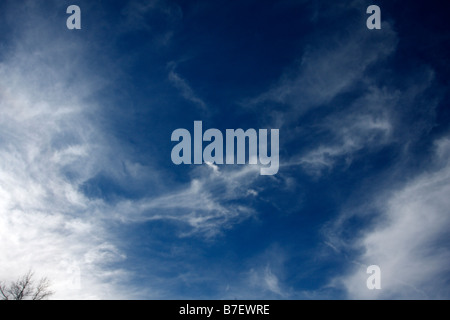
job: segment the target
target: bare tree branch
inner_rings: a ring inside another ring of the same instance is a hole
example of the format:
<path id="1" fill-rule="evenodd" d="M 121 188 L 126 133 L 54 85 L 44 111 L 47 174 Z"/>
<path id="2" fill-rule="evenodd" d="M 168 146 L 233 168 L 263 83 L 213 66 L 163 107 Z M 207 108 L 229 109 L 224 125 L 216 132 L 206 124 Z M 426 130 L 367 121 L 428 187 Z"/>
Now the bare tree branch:
<path id="1" fill-rule="evenodd" d="M 5 288 L 4 290 L 5 287 L 3 283 L 1 281 L 0 283 L 0 290 L 1 296 L 2 294 L 1 300 L 9 300 L 9 294 L 8 296 L 5 292 Z"/>
<path id="2" fill-rule="evenodd" d="M 45 278 L 40 279 L 36 287 L 33 278 L 34 274 L 31 270 L 28 273 L 14 282 L 7 286 L 2 282 L 0 282 L 0 300 L 42 300 L 47 298 L 53 294 L 53 292 L 49 290 L 50 284 L 49 280 Z"/>
<path id="3" fill-rule="evenodd" d="M 49 280 L 46 278 L 42 278 L 36 288 L 35 292 L 32 297 L 32 300 L 42 300 L 52 295 L 54 293 L 53 292 L 49 290 L 50 284 Z"/>
<path id="4" fill-rule="evenodd" d="M 16 282 L 14 286 L 15 294 L 15 300 L 22 300 L 29 295 L 32 290 L 32 284 L 31 279 L 33 275 L 33 274 L 30 269 L 30 271 L 25 275 L 24 275 L 22 279 Z"/>

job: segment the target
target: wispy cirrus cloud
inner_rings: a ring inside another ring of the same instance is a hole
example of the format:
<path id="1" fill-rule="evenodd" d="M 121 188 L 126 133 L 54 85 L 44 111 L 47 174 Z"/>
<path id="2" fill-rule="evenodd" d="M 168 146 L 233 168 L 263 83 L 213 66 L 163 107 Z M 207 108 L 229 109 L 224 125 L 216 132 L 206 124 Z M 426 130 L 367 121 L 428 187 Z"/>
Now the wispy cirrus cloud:
<path id="1" fill-rule="evenodd" d="M 294 121 L 308 110 L 324 105 L 330 102 L 337 96 L 361 82 L 370 66 L 383 60 L 395 51 L 397 39 L 396 34 L 387 22 L 383 27 L 383 31 L 377 34 L 368 32 L 362 28 L 349 32 L 343 32 L 333 33 L 327 41 L 321 38 L 320 43 L 310 44 L 299 61 L 282 74 L 278 82 L 271 88 L 257 97 L 247 101 L 248 106 L 263 104 L 278 103 L 290 107 L 286 113 L 290 116 L 297 115 L 289 120 Z"/>
<path id="2" fill-rule="evenodd" d="M 450 191 L 450 173 L 448 159 L 444 159 L 439 155 L 449 152 L 448 138 L 442 138 L 436 142 L 436 151 L 431 162 L 433 168 L 411 179 L 403 187 L 379 191 L 380 195 L 375 195 L 373 206 L 379 213 L 373 223 L 361 230 L 359 234 L 342 242 L 340 235 L 350 219 L 364 217 L 364 212 L 355 211 L 350 214 L 344 214 L 336 221 L 330 241 L 345 251 L 349 249 L 361 252 L 353 256 L 354 264 L 347 274 L 335 278 L 332 283 L 333 286 L 346 288 L 349 298 L 358 299 L 440 299 L 448 296 L 449 292 L 447 284 L 449 268 L 447 262 L 450 257 L 447 232 L 450 225 L 449 200 L 447 195 Z M 366 286 L 366 268 L 373 263 L 381 267 L 382 290 L 368 290 Z"/>
<path id="3" fill-rule="evenodd" d="M 383 22 L 383 32 L 376 34 L 360 28 L 348 33 L 341 31 L 353 27 L 353 22 L 330 35 L 330 41 L 320 40 L 324 45 L 313 42 L 296 65 L 285 71 L 278 82 L 265 92 L 244 104 L 249 107 L 266 107 L 272 116 L 273 123 L 280 124 L 285 130 L 298 133 L 287 138 L 284 143 L 299 139 L 297 147 L 282 164 L 282 174 L 289 175 L 290 166 L 299 166 L 307 173 L 325 180 L 327 173 L 339 168 L 346 173 L 355 159 L 370 163 L 373 156 L 380 155 L 386 147 L 395 147 L 398 153 L 396 159 L 389 159 L 398 170 L 392 174 L 395 178 L 386 173 L 386 181 L 382 184 L 377 178 L 373 178 L 372 187 L 357 193 L 365 203 L 359 207 L 350 206 L 342 214 L 335 218 L 332 230 L 327 229 L 326 240 L 336 255 L 346 257 L 350 266 L 346 275 L 335 277 L 328 288 L 344 289 L 348 298 L 441 298 L 449 295 L 446 285 L 449 270 L 446 266 L 449 255 L 448 238 L 445 234 L 449 223 L 447 194 L 449 185 L 448 176 L 448 162 L 443 161 L 443 155 L 448 155 L 448 138 L 437 141 L 435 155 L 430 158 L 431 166 L 422 171 L 409 172 L 405 167 L 414 156 L 410 149 L 430 132 L 436 122 L 435 111 L 439 105 L 440 95 L 431 96 L 430 91 L 439 86 L 436 80 L 434 71 L 428 66 L 421 66 L 409 71 L 406 86 L 393 79 L 386 82 L 388 74 L 385 68 L 386 59 L 397 54 L 398 35 L 389 22 Z M 366 267 L 373 264 L 380 265 L 382 272 L 382 291 L 369 291 L 366 286 Z M 401 176 L 411 176 L 407 183 L 396 180 Z M 301 139 L 303 133 L 308 139 Z"/>
<path id="4" fill-rule="evenodd" d="M 132 222 L 157 221 L 171 221 L 189 226 L 190 232 L 179 234 L 183 236 L 200 234 L 209 238 L 217 235 L 231 226 L 257 214 L 250 205 L 244 204 L 240 200 L 252 200 L 257 194 L 247 192 L 252 190 L 251 186 L 257 183 L 259 167 L 246 167 L 236 170 L 230 170 L 226 173 L 222 173 L 218 168 L 206 166 L 198 169 L 188 185 L 179 187 L 175 190 L 156 197 L 148 198 L 137 201 L 123 201 L 116 206 L 116 219 Z"/>
<path id="5" fill-rule="evenodd" d="M 317 176 L 328 170 L 332 170 L 338 162 L 348 167 L 360 151 L 370 152 L 393 142 L 397 115 L 395 109 L 402 103 L 414 96 L 414 92 L 402 98 L 396 87 L 379 87 L 378 80 L 377 66 L 382 66 L 386 59 L 395 53 L 398 39 L 396 33 L 388 22 L 384 23 L 382 33 L 372 33 L 361 27 L 349 33 L 344 30 L 354 29 L 353 22 L 330 34 L 327 41 L 321 37 L 320 43 L 313 41 L 307 46 L 301 58 L 281 75 L 280 79 L 264 93 L 243 103 L 250 108 L 266 108 L 273 124 L 295 134 L 285 137 L 282 142 L 287 145 L 298 139 L 302 143 L 302 135 L 309 138 L 298 149 L 285 156 L 281 164 L 282 167 L 300 166 L 309 174 Z M 352 98 L 339 100 L 339 97 L 352 92 Z M 321 118 L 314 117 L 310 118 L 311 112 L 320 112 Z M 352 12 L 353 5 L 345 11 Z M 428 87 L 432 81 L 427 81 Z"/>
<path id="6" fill-rule="evenodd" d="M 85 188 L 101 175 L 130 184 L 147 178 L 146 183 L 158 184 L 162 181 L 155 172 L 130 158 L 126 146 L 122 145 L 98 123 L 102 121 L 104 107 L 95 94 L 109 84 L 98 72 L 93 74 L 82 58 L 88 56 L 88 44 L 79 39 L 68 37 L 50 26 L 54 21 L 45 21 L 33 15 L 40 8 L 32 7 L 27 18 L 35 28 L 29 25 L 21 26 L 21 36 L 10 43 L 8 50 L 2 51 L 3 59 L 0 64 L 0 279 L 6 281 L 13 280 L 30 269 L 34 269 L 37 275 L 47 276 L 51 280 L 56 299 L 131 298 L 138 295 L 153 296 L 146 290 L 124 285 L 134 274 L 123 267 L 127 261 L 126 242 L 120 235 L 111 233 L 111 229 L 118 222 L 129 224 L 155 220 L 170 220 L 189 226 L 192 230 L 179 236 L 198 234 L 210 237 L 254 214 L 248 206 L 232 202 L 248 194 L 238 192 L 259 176 L 258 171 L 245 168 L 224 175 L 208 167 L 200 168 L 195 178 L 186 186 L 177 187 L 174 192 L 150 195 L 136 200 L 127 200 L 120 196 L 111 201 L 102 194 L 92 194 Z M 223 190 L 219 195 L 212 192 L 214 188 Z M 174 77 L 183 83 L 183 79 Z"/>
<path id="7" fill-rule="evenodd" d="M 402 144 L 407 145 L 415 141 L 432 126 L 432 117 L 426 116 L 417 123 L 412 122 L 408 117 L 408 113 L 421 109 L 421 101 L 434 82 L 434 73 L 430 70 L 425 70 L 414 74 L 411 86 L 408 90 L 401 90 L 395 87 L 379 87 L 372 85 L 367 92 L 347 106 L 343 106 L 337 111 L 331 112 L 312 126 L 307 126 L 313 134 L 317 134 L 316 145 L 309 149 L 305 150 L 303 154 L 295 156 L 285 166 L 300 165 L 307 172 L 313 175 L 319 175 L 326 171 L 333 170 L 338 162 L 346 168 L 356 159 L 378 151 L 384 147 L 395 144 Z M 427 108 L 431 110 L 437 107 L 437 101 L 433 101 L 428 104 Z M 408 126 L 416 127 L 416 131 L 407 131 Z"/>
<path id="8" fill-rule="evenodd" d="M 172 62 L 169 65 L 169 69 L 168 78 L 171 83 L 178 89 L 183 97 L 187 100 L 191 102 L 201 110 L 203 111 L 207 111 L 209 110 L 205 102 L 194 93 L 194 91 L 186 80 L 179 75 L 176 71 L 176 63 Z"/>
<path id="9" fill-rule="evenodd" d="M 80 185 L 103 168 L 113 164 L 109 161 L 110 147 L 104 134 L 95 124 L 100 106 L 88 101 L 90 96 L 107 82 L 96 76 L 89 77 L 88 68 L 79 60 L 70 58 L 74 54 L 80 57 L 85 55 L 85 44 L 80 41 L 63 37 L 55 28 L 51 28 L 52 21 L 45 21 L 33 15 L 39 9 L 33 6 L 26 17 L 31 24 L 40 27 L 30 29 L 30 25 L 17 23 L 22 35 L 16 39 L 3 52 L 4 58 L 0 63 L 0 225 L 0 279 L 7 281 L 13 280 L 30 269 L 50 279 L 57 298 L 122 298 L 128 294 L 118 288 L 128 275 L 126 271 L 112 265 L 126 259 L 126 255 L 119 249 L 117 239 L 106 230 L 107 222 L 100 213 L 102 202 L 88 199 L 80 190 Z"/>
<path id="10" fill-rule="evenodd" d="M 212 254 L 206 257 L 202 240 L 212 247 L 222 237 L 231 241 L 223 251 L 234 257 L 240 252 L 229 229 L 243 222 L 266 214 L 281 203 L 300 216 L 306 212 L 298 207 L 300 196 L 289 187 L 304 182 L 308 187 L 308 176 L 291 174 L 294 166 L 327 182 L 327 172 L 343 166 L 346 171 L 356 159 L 367 161 L 385 147 L 395 145 L 400 159 L 392 163 L 399 168 L 408 160 L 410 146 L 433 126 L 433 111 L 437 103 L 426 94 L 435 84 L 434 73 L 427 67 L 417 68 L 402 79 L 403 87 L 394 79 L 382 82 L 384 62 L 395 54 L 398 37 L 391 24 L 383 22 L 383 31 L 373 34 L 344 20 L 341 27 L 324 36 L 322 27 L 298 60 L 265 92 L 246 102 L 255 119 L 282 129 L 282 153 L 280 175 L 261 178 L 258 166 L 185 166 L 180 177 L 167 156 L 167 166 L 152 158 L 151 151 L 141 156 L 140 161 L 133 160 L 135 144 L 116 140 L 105 124 L 114 107 L 102 99 L 111 78 L 89 64 L 92 43 L 84 42 L 74 34 L 59 34 L 43 20 L 28 19 L 26 27 L 17 22 L 18 37 L 1 55 L 0 76 L 0 280 L 11 280 L 31 268 L 51 279 L 58 298 L 116 298 L 127 297 L 186 298 L 188 294 L 179 287 L 203 288 L 189 294 L 203 298 L 288 298 L 321 297 L 322 290 L 301 291 L 290 287 L 296 267 L 285 273 L 284 260 L 296 254 L 288 251 L 280 255 L 278 248 L 260 257 L 236 258 L 226 266 Z M 346 211 L 338 217 L 326 240 L 335 253 L 348 256 L 354 264 L 331 283 L 336 287 L 344 288 L 350 297 L 444 297 L 449 295 L 436 279 L 445 278 L 448 250 L 444 233 L 448 228 L 447 209 L 449 139 L 441 139 L 436 144 L 434 163 L 422 174 L 405 171 L 396 174 L 415 177 L 404 183 L 390 180 L 363 193 L 371 213 L 378 212 L 372 224 L 345 229 L 346 223 L 355 218 L 366 218 L 365 214 L 351 214 Z M 161 1 L 129 1 L 120 14 L 121 22 L 109 28 L 125 29 L 111 40 L 123 49 L 123 36 L 152 32 L 153 46 L 170 44 L 174 27 L 182 15 L 180 8 Z M 150 81 L 170 82 L 189 103 L 206 112 L 209 107 L 193 85 L 196 79 L 185 78 L 175 65 L 158 59 L 162 70 L 142 88 L 135 82 L 131 91 L 146 94 Z M 137 42 L 121 58 L 124 66 L 109 65 L 105 67 L 127 80 L 139 78 L 152 63 L 150 58 L 137 73 L 119 70 L 140 63 L 134 54 L 143 48 Z M 383 291 L 367 293 L 365 266 L 376 263 L 382 267 Z M 142 134 L 148 141 L 137 149 L 170 145 L 170 139 L 141 129 L 126 131 L 130 141 Z M 139 118 L 153 107 L 148 101 L 161 101 L 159 96 L 144 101 L 130 100 L 130 105 L 143 105 L 130 110 L 125 102 L 123 114 L 136 112 Z M 128 280 L 135 277 L 136 268 L 144 271 L 150 284 L 147 288 Z M 135 245 L 145 247 L 140 266 L 127 260 L 140 249 L 126 250 Z M 336 3 L 325 14 L 341 14 L 358 3 L 353 1 L 351 6 Z M 81 272 L 81 291 L 73 287 L 74 273 Z M 170 231 L 162 241 L 149 231 Z M 131 237 L 123 234 L 134 226 L 142 232 Z M 171 126 L 171 119 L 155 117 L 166 126 Z M 27 1 L 31 12 L 38 10 L 33 1 Z M 118 120 L 114 129 L 121 135 L 122 125 Z M 165 21 L 152 25 L 155 14 Z M 324 11 L 318 9 L 315 21 L 322 19 Z M 308 220 L 306 228 L 316 228 L 315 222 Z M 286 229 L 304 227 L 290 222 Z M 262 245 L 252 244 L 249 248 L 259 250 Z M 281 182 L 286 182 L 286 188 L 278 188 Z M 137 56 L 147 57 L 143 49 Z M 267 201 L 269 209 L 261 208 Z M 116 45 L 109 43 L 107 51 Z"/>
<path id="11" fill-rule="evenodd" d="M 108 297 L 119 297 L 119 291 L 114 292 L 114 283 L 124 276 L 123 270 L 105 267 L 108 263 L 121 260 L 125 257 L 116 247 L 96 214 L 97 203 L 88 201 L 78 189 L 79 183 L 96 171 L 103 156 L 102 137 L 88 118 L 89 112 L 78 92 L 69 86 L 71 74 L 65 65 L 62 73 L 55 71 L 55 62 L 46 61 L 53 55 L 60 60 L 60 53 L 73 48 L 63 42 L 54 43 L 54 47 L 28 47 L 26 52 L 19 48 L 13 49 L 10 56 L 0 64 L 1 109 L 0 178 L 1 278 L 11 280 L 30 269 L 49 277 L 59 298 L 92 298 L 105 297 L 105 292 L 109 292 Z M 74 275 L 67 273 L 69 265 L 76 265 L 83 273 L 83 292 L 68 285 Z M 27 70 L 34 70 L 31 75 Z"/>

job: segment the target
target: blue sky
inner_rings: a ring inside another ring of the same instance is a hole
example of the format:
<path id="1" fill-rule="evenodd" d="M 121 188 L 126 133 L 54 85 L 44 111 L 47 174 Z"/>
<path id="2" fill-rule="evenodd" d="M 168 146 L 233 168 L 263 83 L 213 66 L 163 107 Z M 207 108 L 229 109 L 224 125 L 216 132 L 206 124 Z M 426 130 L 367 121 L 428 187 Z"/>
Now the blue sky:
<path id="1" fill-rule="evenodd" d="M 446 5 L 441 1 L 294 1 L 140 1 L 7 1 L 0 2 L 0 223 L 0 280 L 9 281 L 30 269 L 51 279 L 57 299 L 448 299 L 450 295 L 449 199 L 450 185 L 449 30 Z M 192 129 L 198 119 L 205 129 L 280 129 L 280 170 L 275 176 L 261 176 L 257 165 L 173 165 L 171 133 L 178 128 Z M 366 29 L 366 8 L 373 3 L 381 6 L 382 30 Z M 82 30 L 66 29 L 66 8 L 73 3 L 81 7 Z M 366 267 L 375 264 L 381 267 L 382 290 L 366 289 Z"/>

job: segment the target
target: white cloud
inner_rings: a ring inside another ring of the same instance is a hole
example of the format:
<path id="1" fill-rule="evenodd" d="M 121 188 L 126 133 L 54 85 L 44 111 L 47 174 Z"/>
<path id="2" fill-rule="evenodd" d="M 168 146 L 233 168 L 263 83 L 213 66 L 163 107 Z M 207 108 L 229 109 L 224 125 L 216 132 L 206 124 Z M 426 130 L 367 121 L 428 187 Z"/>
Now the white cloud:
<path id="1" fill-rule="evenodd" d="M 395 89 L 376 87 L 378 73 L 371 68 L 381 64 L 392 54 L 396 52 L 397 34 L 388 22 L 384 23 L 382 33 L 367 32 L 366 28 L 354 28 L 354 21 L 350 24 L 342 24 L 339 29 L 329 35 L 317 37 L 320 41 L 313 41 L 305 50 L 300 60 L 285 71 L 277 82 L 267 91 L 247 102 L 247 106 L 260 108 L 267 107 L 273 123 L 277 126 L 297 133 L 284 137 L 283 144 L 291 143 L 302 135 L 309 137 L 300 151 L 294 151 L 279 164 L 283 167 L 300 166 L 309 174 L 317 176 L 328 170 L 334 169 L 338 161 L 348 167 L 352 162 L 356 154 L 362 150 L 372 150 L 392 142 L 394 128 L 392 108 L 398 107 L 399 95 Z M 354 92 L 360 95 L 347 105 L 342 105 L 341 101 L 336 102 L 336 98 L 347 92 Z M 312 109 L 321 108 L 321 117 L 307 122 L 304 118 Z M 360 5 L 354 2 L 343 7 L 337 3 L 340 11 L 350 12 Z M 324 15 L 334 15 L 335 6 L 331 6 Z M 363 86 L 370 89 L 366 92 L 362 91 Z M 312 141 L 314 145 L 308 146 Z"/>
<path id="2" fill-rule="evenodd" d="M 450 260 L 450 248 L 448 242 L 448 231 L 450 227 L 450 213 L 448 209 L 450 205 L 450 164 L 446 158 L 446 163 L 435 170 L 429 170 L 411 181 L 401 189 L 386 191 L 377 202 L 381 216 L 349 244 L 355 249 L 362 252 L 355 259 L 355 265 L 350 273 L 335 279 L 334 286 L 344 285 L 350 298 L 365 299 L 375 298 L 416 299 L 432 299 L 447 298 L 450 292 L 447 285 L 450 268 L 448 264 Z M 368 290 L 366 286 L 366 267 L 373 264 L 381 267 L 382 290 Z M 450 152 L 448 137 L 437 142 L 437 155 Z M 340 217 L 338 232 L 353 215 Z M 342 245 L 334 238 L 332 242 Z"/>
<path id="3" fill-rule="evenodd" d="M 250 288 L 240 288 L 245 291 L 241 293 L 241 297 L 244 292 L 247 291 L 248 296 L 243 299 L 256 296 L 255 295 L 261 298 L 274 297 L 274 296 L 279 298 L 285 296 L 280 286 L 280 282 L 278 278 L 274 273 L 271 267 L 268 265 L 264 268 L 251 269 L 248 274 L 248 283 L 245 284 Z M 263 290 L 259 293 L 252 292 L 252 290 Z"/>
<path id="4" fill-rule="evenodd" d="M 384 59 L 394 52 L 396 47 L 396 34 L 387 22 L 383 27 L 383 32 L 379 34 L 369 33 L 363 28 L 346 33 L 334 34 L 329 38 L 320 37 L 320 44 L 310 45 L 299 62 L 283 74 L 280 80 L 270 90 L 251 100 L 248 104 L 253 105 L 268 102 L 275 102 L 288 105 L 291 109 L 284 120 L 288 122 L 295 121 L 308 110 L 328 103 L 338 95 L 362 80 L 369 66 Z"/>
<path id="5" fill-rule="evenodd" d="M 208 237 L 213 237 L 221 233 L 221 231 L 256 214 L 251 207 L 234 201 L 248 197 L 251 193 L 247 192 L 252 184 L 256 182 L 259 177 L 258 166 L 246 166 L 236 170 L 231 169 L 225 174 L 217 170 L 210 170 L 210 166 L 198 168 L 196 175 L 188 185 L 154 198 L 148 198 L 138 201 L 123 201 L 112 209 L 116 212 L 115 216 L 118 220 L 135 222 L 164 220 L 183 223 L 191 227 L 191 231 L 181 235 L 185 236 L 198 233 Z"/>
<path id="6" fill-rule="evenodd" d="M 346 166 L 350 165 L 356 153 L 364 149 L 370 151 L 395 141 L 395 137 L 393 137 L 394 127 L 392 112 L 401 101 L 396 93 L 387 92 L 387 91 L 372 87 L 368 93 L 348 106 L 344 106 L 341 111 L 333 113 L 325 117 L 322 121 L 315 125 L 315 129 L 321 133 L 326 133 L 328 137 L 318 140 L 317 145 L 308 150 L 302 155 L 297 156 L 284 166 L 296 165 L 300 165 L 309 173 L 315 175 L 320 175 L 324 169 L 330 170 L 333 169 L 337 161 L 344 159 Z"/>
<path id="7" fill-rule="evenodd" d="M 81 185 L 101 172 L 117 172 L 115 160 L 122 158 L 120 164 L 125 165 L 129 174 L 135 178 L 143 169 L 140 165 L 131 163 L 120 155 L 120 150 L 109 150 L 112 146 L 85 113 L 88 106 L 73 92 L 64 87 L 60 90 L 49 92 L 52 80 L 64 85 L 67 80 L 64 74 L 56 75 L 54 79 L 42 78 L 37 81 L 28 77 L 16 59 L 26 59 L 25 53 L 15 51 L 14 57 L 0 65 L 0 85 L 3 90 L 0 106 L 2 113 L 0 121 L 0 204 L 0 279 L 10 281 L 32 268 L 36 273 L 50 278 L 57 298 L 69 298 L 82 299 L 131 297 L 142 292 L 134 292 L 134 288 L 123 289 L 122 285 L 130 275 L 126 270 L 114 267 L 115 263 L 126 260 L 126 254 L 120 250 L 120 239 L 108 231 L 110 222 L 119 221 L 131 223 L 153 220 L 174 220 L 191 227 L 191 231 L 180 235 L 185 236 L 198 233 L 208 237 L 217 235 L 222 228 L 227 228 L 255 213 L 241 204 L 230 203 L 245 194 L 246 187 L 258 177 L 258 168 L 243 168 L 225 175 L 208 167 L 200 168 L 200 175 L 185 188 L 158 197 L 135 201 L 123 201 L 116 204 L 109 204 L 100 199 L 89 199 L 80 190 Z M 42 65 L 39 60 L 26 62 L 45 74 L 43 69 L 54 70 L 54 65 Z M 81 291 L 71 285 L 76 276 L 73 269 L 81 271 Z M 7 80 L 13 77 L 17 79 L 17 86 Z M 217 188 L 222 190 L 219 196 L 214 195 Z"/>
<path id="8" fill-rule="evenodd" d="M 266 267 L 264 274 L 264 278 L 265 286 L 266 286 L 268 290 L 279 295 L 282 295 L 281 289 L 280 289 L 278 277 L 272 273 L 271 269 L 268 267 Z"/>
<path id="9" fill-rule="evenodd" d="M 97 77 L 83 77 L 86 69 L 72 59 L 73 54 L 78 57 L 83 55 L 83 43 L 67 41 L 55 34 L 45 21 L 35 17 L 29 17 L 32 27 L 36 23 L 40 28 L 26 30 L 7 51 L 3 51 L 4 58 L 0 64 L 0 256 L 0 280 L 11 281 L 33 268 L 37 276 L 47 276 L 52 283 L 56 298 L 117 298 L 127 294 L 118 290 L 120 282 L 128 276 L 123 270 L 112 267 L 111 263 L 123 260 L 126 256 L 117 248 L 117 240 L 107 231 L 105 222 L 99 213 L 102 203 L 87 199 L 79 190 L 79 185 L 107 165 L 109 152 L 105 139 L 95 126 L 96 105 L 85 103 L 85 98 L 102 86 Z M 77 275 L 72 272 L 74 268 L 80 271 L 82 286 L 80 290 L 71 285 Z M 41 42 L 34 41 L 37 32 Z"/>
<path id="10" fill-rule="evenodd" d="M 212 169 L 214 173 L 218 174 L 219 172 L 219 167 L 213 163 L 211 162 L 207 162 L 209 161 L 205 162 L 206 165 Z"/>
<path id="11" fill-rule="evenodd" d="M 301 119 L 307 108 L 322 106 L 323 110 L 323 116 L 312 123 L 306 123 L 300 128 L 296 127 L 297 134 L 291 137 L 307 136 L 306 145 L 301 152 L 295 153 L 281 165 L 285 167 L 294 166 L 301 166 L 309 175 L 320 176 L 325 171 L 332 171 L 339 163 L 345 169 L 349 167 L 356 158 L 378 151 L 383 147 L 396 143 L 402 144 L 406 147 L 430 129 L 433 123 L 434 110 L 437 104 L 438 99 L 427 101 L 427 106 L 422 105 L 424 98 L 435 83 L 435 74 L 431 69 L 424 67 L 414 70 L 409 78 L 408 89 L 401 89 L 393 85 L 379 85 L 377 79 L 380 75 L 364 72 L 367 67 L 380 63 L 390 54 L 394 52 L 397 36 L 388 26 L 387 38 L 380 42 L 379 53 L 375 47 L 367 57 L 359 51 L 365 51 L 367 43 L 374 39 L 364 33 L 363 42 L 358 50 L 354 61 L 364 67 L 355 74 L 355 78 L 347 79 L 352 86 L 364 85 L 364 90 L 352 88 L 358 98 L 346 99 L 346 105 L 341 101 L 330 104 L 332 100 L 345 91 L 344 89 L 334 90 L 330 93 L 323 89 L 321 94 L 307 87 L 302 88 L 297 82 L 290 90 L 297 91 L 299 95 L 324 100 L 319 102 L 309 103 L 297 106 L 292 102 L 291 106 L 296 108 L 279 113 L 283 123 L 288 127 L 292 125 L 291 121 Z M 336 66 L 347 65 L 347 59 L 353 59 L 353 55 L 338 55 L 326 63 L 327 51 L 321 55 L 320 50 L 313 58 L 333 70 Z M 339 42 L 340 48 L 352 47 L 361 41 L 361 33 L 354 33 L 343 43 Z M 310 78 L 308 74 L 300 73 L 297 79 Z M 318 71 L 319 76 L 327 77 L 325 73 Z M 413 119 L 412 113 L 421 115 Z M 349 76 L 343 73 L 343 77 Z M 293 138 L 287 137 L 288 141 Z"/>
<path id="12" fill-rule="evenodd" d="M 41 28 L 26 30 L 8 52 L 3 51 L 4 58 L 0 65 L 0 280 L 11 281 L 33 268 L 37 276 L 46 276 L 52 281 L 55 298 L 68 299 L 131 298 L 137 295 L 155 296 L 124 285 L 133 274 L 117 266 L 116 262 L 124 262 L 127 256 L 121 249 L 125 239 L 111 233 L 111 221 L 139 222 L 160 219 L 172 219 L 192 227 L 190 232 L 211 236 L 253 214 L 251 210 L 239 204 L 227 203 L 239 198 L 238 190 L 242 190 L 258 176 L 257 169 L 244 168 L 223 176 L 217 169 L 203 173 L 184 189 L 156 197 L 137 201 L 126 201 L 110 204 L 101 199 L 89 198 L 80 190 L 83 184 L 103 172 L 120 180 L 123 172 L 130 179 L 139 179 L 143 176 L 157 186 L 159 179 L 148 173 L 149 169 L 130 160 L 113 139 L 99 128 L 97 121 L 101 107 L 92 103 L 91 95 L 104 86 L 106 81 L 92 74 L 82 63 L 86 51 L 83 43 L 57 36 L 44 20 L 33 23 Z M 218 198 L 210 188 L 222 188 L 223 192 Z M 38 32 L 40 41 L 34 41 Z"/>
<path id="13" fill-rule="evenodd" d="M 183 97 L 187 100 L 191 102 L 199 108 L 204 111 L 208 110 L 206 103 L 200 98 L 196 95 L 191 87 L 186 80 L 181 77 L 175 70 L 176 64 L 172 62 L 169 66 L 170 70 L 168 76 L 168 78 L 173 85 L 180 91 Z"/>

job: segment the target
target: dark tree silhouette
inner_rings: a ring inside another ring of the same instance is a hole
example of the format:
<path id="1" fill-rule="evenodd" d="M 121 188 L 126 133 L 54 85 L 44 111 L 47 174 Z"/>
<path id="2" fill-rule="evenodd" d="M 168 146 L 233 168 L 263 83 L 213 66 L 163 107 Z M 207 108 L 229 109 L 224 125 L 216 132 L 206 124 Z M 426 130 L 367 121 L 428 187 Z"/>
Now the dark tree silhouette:
<path id="1" fill-rule="evenodd" d="M 49 290 L 50 284 L 49 280 L 46 278 L 42 278 L 36 283 L 33 278 L 34 274 L 31 270 L 29 272 L 14 282 L 10 282 L 9 286 L 2 282 L 0 282 L 0 300 L 43 300 L 47 298 L 53 294 L 53 292 Z"/>

